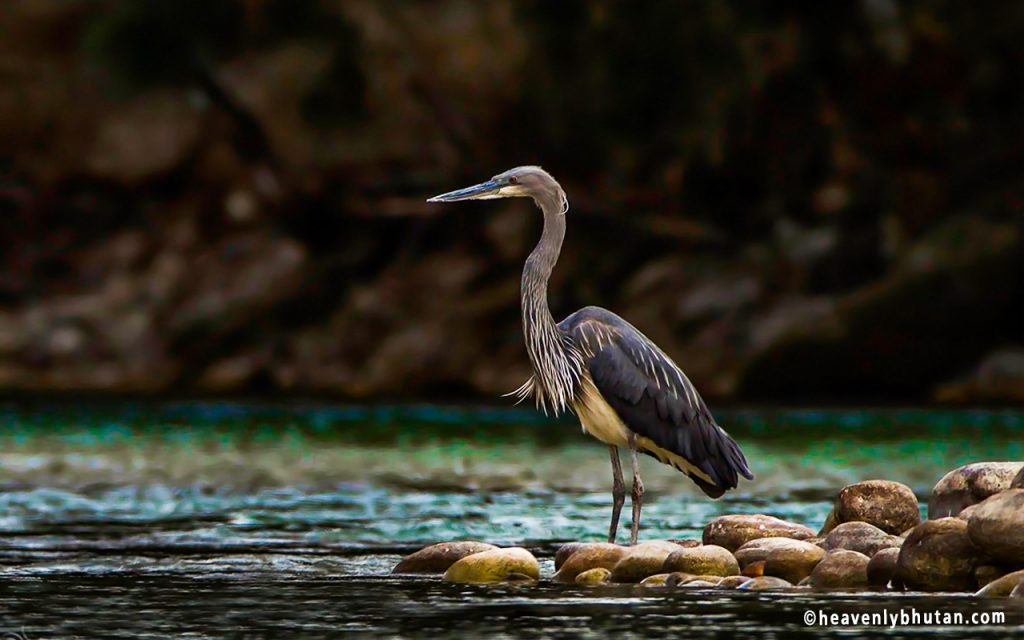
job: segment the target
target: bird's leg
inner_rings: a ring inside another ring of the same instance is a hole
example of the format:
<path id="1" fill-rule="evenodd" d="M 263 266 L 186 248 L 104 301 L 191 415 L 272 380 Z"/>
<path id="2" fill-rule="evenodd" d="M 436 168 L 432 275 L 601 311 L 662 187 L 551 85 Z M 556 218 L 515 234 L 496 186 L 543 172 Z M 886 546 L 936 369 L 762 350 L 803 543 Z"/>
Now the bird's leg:
<path id="1" fill-rule="evenodd" d="M 619 455 L 617 446 L 609 446 L 613 475 L 613 507 L 609 533 L 609 543 L 615 544 L 620 514 L 625 498 L 625 488 Z"/>
<path id="2" fill-rule="evenodd" d="M 631 460 L 633 476 L 632 493 L 632 501 L 631 545 L 636 545 L 638 540 L 640 516 L 642 505 L 642 497 L 644 493 L 644 487 L 639 474 L 639 465 L 637 453 L 636 439 L 636 435 L 631 433 L 628 440 L 631 456 Z"/>

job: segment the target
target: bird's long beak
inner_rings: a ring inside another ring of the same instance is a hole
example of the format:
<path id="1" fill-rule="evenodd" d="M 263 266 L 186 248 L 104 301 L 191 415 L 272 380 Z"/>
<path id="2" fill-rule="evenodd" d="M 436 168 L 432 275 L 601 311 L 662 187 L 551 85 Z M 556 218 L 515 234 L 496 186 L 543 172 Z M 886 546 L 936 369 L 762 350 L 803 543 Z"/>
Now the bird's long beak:
<path id="1" fill-rule="evenodd" d="M 490 199 L 503 197 L 500 193 L 502 185 L 492 179 L 482 183 L 469 187 L 445 193 L 429 198 L 426 202 L 451 202 L 476 199 Z"/>

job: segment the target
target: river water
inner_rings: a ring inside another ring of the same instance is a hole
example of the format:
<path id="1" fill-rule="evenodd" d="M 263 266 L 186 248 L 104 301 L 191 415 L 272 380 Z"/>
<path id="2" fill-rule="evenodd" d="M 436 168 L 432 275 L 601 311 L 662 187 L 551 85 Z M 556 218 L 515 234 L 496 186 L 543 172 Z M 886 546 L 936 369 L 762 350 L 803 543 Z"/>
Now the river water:
<path id="1" fill-rule="evenodd" d="M 859 633 L 887 637 L 1005 637 L 1024 634 L 1024 602 L 944 594 L 754 593 L 652 589 L 624 586 L 583 589 L 544 582 L 527 586 L 470 587 L 445 584 L 434 578 L 393 578 L 388 574 L 401 555 L 437 541 L 470 538 L 529 547 L 542 561 L 542 575 L 550 576 L 553 551 L 567 540 L 601 540 L 608 522 L 610 481 L 606 449 L 584 437 L 570 421 L 546 421 L 529 410 L 434 406 L 366 407 L 240 403 L 66 403 L 59 406 L 7 405 L 0 412 L 0 637 L 40 638 L 85 635 L 150 637 L 407 636 L 573 637 L 593 634 L 638 637 L 685 633 L 705 637 L 839 637 Z M 1012 411 L 940 411 L 908 409 L 722 410 L 718 417 L 744 447 L 757 478 L 720 501 L 709 501 L 673 470 L 642 459 L 646 493 L 642 538 L 697 537 L 708 519 L 724 513 L 766 513 L 819 527 L 837 490 L 849 482 L 877 477 L 903 481 L 923 496 L 946 470 L 973 460 L 1024 458 L 1024 414 Z M 962 625 L 805 625 L 806 614 L 961 614 Z M 972 614 L 1006 613 L 1006 624 L 973 625 Z"/>

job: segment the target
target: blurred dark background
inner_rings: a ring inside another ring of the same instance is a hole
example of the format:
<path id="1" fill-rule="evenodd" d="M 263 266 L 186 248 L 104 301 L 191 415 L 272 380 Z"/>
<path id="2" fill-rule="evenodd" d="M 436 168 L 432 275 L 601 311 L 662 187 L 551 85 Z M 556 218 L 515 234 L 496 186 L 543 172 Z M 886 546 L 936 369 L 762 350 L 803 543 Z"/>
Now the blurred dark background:
<path id="1" fill-rule="evenodd" d="M 883 402 L 1021 403 L 1024 394 L 1024 3 L 902 2 L 674 2 L 548 1 L 6 0 L 0 5 L 0 384 L 1 392 L 286 395 L 350 398 L 481 399 L 514 389 L 528 373 L 519 327 L 518 284 L 520 265 L 539 232 L 540 216 L 522 200 L 438 208 L 424 197 L 479 181 L 516 164 L 542 164 L 563 182 L 572 203 L 566 247 L 552 285 L 551 307 L 559 317 L 587 304 L 606 305 L 633 322 L 675 357 L 708 397 L 739 402 Z"/>

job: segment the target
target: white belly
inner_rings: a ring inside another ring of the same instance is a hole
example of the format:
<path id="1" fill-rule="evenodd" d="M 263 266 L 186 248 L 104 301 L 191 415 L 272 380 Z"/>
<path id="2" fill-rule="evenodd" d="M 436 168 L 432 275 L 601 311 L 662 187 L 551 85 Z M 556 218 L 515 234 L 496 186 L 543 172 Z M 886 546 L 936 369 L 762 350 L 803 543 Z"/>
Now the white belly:
<path id="1" fill-rule="evenodd" d="M 584 431 L 603 443 L 618 447 L 629 447 L 629 430 L 612 407 L 602 397 L 589 378 L 584 378 L 580 401 L 573 404 L 574 411 L 579 418 Z M 637 435 L 636 444 L 638 450 L 650 452 L 663 463 L 668 464 L 685 473 L 691 473 L 714 486 L 714 481 L 704 472 L 679 455 L 659 447 L 647 437 Z"/>

